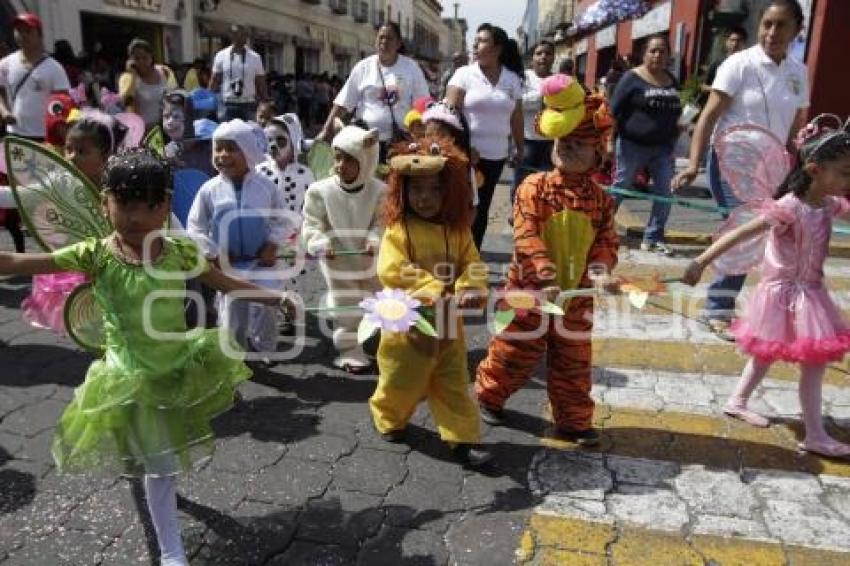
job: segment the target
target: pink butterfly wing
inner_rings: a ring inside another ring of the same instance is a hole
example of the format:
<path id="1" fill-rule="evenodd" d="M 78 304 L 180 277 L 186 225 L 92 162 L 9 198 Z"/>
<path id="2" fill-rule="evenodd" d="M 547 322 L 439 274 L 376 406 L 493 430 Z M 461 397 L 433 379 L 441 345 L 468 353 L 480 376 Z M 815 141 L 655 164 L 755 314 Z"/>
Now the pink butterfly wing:
<path id="1" fill-rule="evenodd" d="M 791 159 L 782 142 L 769 130 L 753 124 L 746 124 L 726 129 L 716 135 L 714 143 L 723 179 L 728 182 L 737 198 L 746 203 L 764 199 L 771 199 L 776 189 L 782 182 L 790 171 Z"/>
<path id="2" fill-rule="evenodd" d="M 726 275 L 734 275 L 747 273 L 751 269 L 760 264 L 763 259 L 767 232 L 763 232 L 757 236 L 739 243 L 713 261 L 713 267 L 719 273 Z M 748 222 L 759 215 L 765 201 L 745 204 L 733 210 L 728 218 L 719 228 L 715 234 L 715 239 L 728 232 Z"/>

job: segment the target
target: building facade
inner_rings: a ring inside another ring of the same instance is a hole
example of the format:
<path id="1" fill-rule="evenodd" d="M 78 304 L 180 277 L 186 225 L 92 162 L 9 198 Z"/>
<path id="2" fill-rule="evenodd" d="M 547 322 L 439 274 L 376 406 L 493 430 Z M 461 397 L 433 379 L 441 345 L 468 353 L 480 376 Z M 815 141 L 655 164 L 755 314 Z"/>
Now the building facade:
<path id="1" fill-rule="evenodd" d="M 443 21 L 448 31 L 448 43 L 444 52 L 450 57 L 454 53 L 469 53 L 470 47 L 467 43 L 466 38 L 468 27 L 467 19 L 458 18 L 456 13 L 454 18 L 444 18 Z"/>
<path id="2" fill-rule="evenodd" d="M 757 41 L 759 17 L 770 0 L 655 0 L 650 3 L 650 10 L 643 17 L 577 33 L 569 28 L 560 42 L 575 58 L 577 75 L 582 76 L 587 86 L 591 86 L 607 73 L 616 55 L 628 56 L 635 62 L 639 61 L 647 37 L 656 33 L 668 33 L 672 51 L 671 70 L 682 82 L 695 75 L 702 76 L 711 62 L 722 56 L 724 31 L 738 24 L 748 31 L 750 46 Z M 804 30 L 791 47 L 791 55 L 804 62 L 808 66 L 812 96 L 811 117 L 825 111 L 843 116 L 850 114 L 850 99 L 846 95 L 850 82 L 846 73 L 836 72 L 846 56 L 847 34 L 850 24 L 850 0 L 800 0 L 805 19 Z M 601 0 L 581 0 L 575 5 L 576 18 Z"/>
<path id="3" fill-rule="evenodd" d="M 425 65 L 437 67 L 445 59 L 454 31 L 442 18 L 442 5 L 436 0 L 37 0 L 33 1 L 2 0 L 9 13 L 34 10 L 43 20 L 46 46 L 60 39 L 68 40 L 77 53 L 99 53 L 115 64 L 122 64 L 126 56 L 126 47 L 132 37 L 141 37 L 151 42 L 159 61 L 170 63 L 191 62 L 196 56 L 211 61 L 213 54 L 228 43 L 228 29 L 233 22 L 247 26 L 252 47 L 260 53 L 268 70 L 283 73 L 325 73 L 345 77 L 356 62 L 374 51 L 375 27 L 388 20 L 398 23 L 405 41 L 414 51 L 413 55 Z"/>
<path id="4" fill-rule="evenodd" d="M 526 8 L 521 29 L 519 35 L 520 48 L 526 59 L 530 59 L 534 46 L 542 40 L 546 40 L 555 43 L 555 61 L 554 65 L 556 69 L 563 59 L 572 58 L 571 45 L 561 40 L 573 19 L 576 4 L 576 0 L 527 0 Z"/>

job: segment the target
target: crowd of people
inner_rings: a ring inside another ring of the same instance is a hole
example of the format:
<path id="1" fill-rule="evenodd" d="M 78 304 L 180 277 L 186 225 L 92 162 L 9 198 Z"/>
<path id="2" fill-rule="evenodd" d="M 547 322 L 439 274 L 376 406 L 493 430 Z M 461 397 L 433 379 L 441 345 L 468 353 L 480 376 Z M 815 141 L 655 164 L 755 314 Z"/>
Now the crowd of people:
<path id="1" fill-rule="evenodd" d="M 89 233 L 40 254 L 0 253 L 0 273 L 76 275 L 63 281 L 73 288 L 88 280 L 105 318 L 104 355 L 94 362 L 57 425 L 53 451 L 60 472 L 103 470 L 142 476 L 164 565 L 186 565 L 176 511 L 175 476 L 214 450 L 210 420 L 232 406 L 235 388 L 251 374 L 242 352 L 259 361 L 254 370 L 273 364 L 280 329 L 298 319 L 302 259 L 314 259 L 329 292 L 324 309 L 333 319 L 334 367 L 356 375 L 377 369 L 376 387 L 368 403 L 374 427 L 386 442 L 402 442 L 416 405 L 427 400 L 439 435 L 462 464 L 481 467 L 492 457 L 481 444 L 480 422 L 506 425 L 505 404 L 547 356 L 547 388 L 556 435 L 588 447 L 600 442 L 592 425 L 591 358 L 594 292 L 618 292 L 615 215 L 619 202 L 595 182 L 604 163 L 614 160 L 614 187 L 629 188 L 641 169 L 647 169 L 656 197 L 692 182 L 715 133 L 732 126 L 760 127 L 798 155 L 794 168 L 753 220 L 730 231 L 690 264 L 682 281 L 695 285 L 708 265 L 743 240 L 767 234 L 762 277 L 743 320 L 727 325 L 734 298 L 713 290 L 740 290 L 745 274 L 724 275 L 712 282 L 705 316 L 717 334 L 728 333 L 751 358 L 724 412 L 758 427 L 771 423 L 747 406 L 750 396 L 775 360 L 801 364 L 800 398 L 806 432 L 800 448 L 827 457 L 850 457 L 850 447 L 830 437 L 821 422 L 821 385 L 826 365 L 850 352 L 850 328 L 825 291 L 823 269 L 832 217 L 850 214 L 850 135 L 844 125 L 817 119 L 804 128 L 808 96 L 805 67 L 787 58 L 787 49 L 803 22 L 797 0 L 770 0 L 761 14 L 757 44 L 747 49 L 729 48 L 729 58 L 719 65 L 693 136 L 688 167 L 675 175 L 672 148 L 681 131 L 679 85 L 667 69 L 671 50 L 666 36 L 649 37 L 639 65 L 622 71 L 609 92 L 587 92 L 576 78 L 552 71 L 554 47 L 544 41 L 534 48 L 531 68 L 524 69 L 515 43 L 501 28 L 485 23 L 477 29 L 471 64 L 458 57 L 441 100 L 433 100 L 421 69 L 406 55 L 398 26 L 387 22 L 376 31 L 376 54 L 360 60 L 335 95 L 331 80 L 273 82 L 238 27 L 232 45 L 217 53 L 210 71 L 193 65 L 192 80 L 221 94 L 220 113 L 197 115 L 203 99 L 176 87 L 181 77 L 157 62 L 148 43 L 133 39 L 115 103 L 143 122 L 142 131 L 163 128 L 165 147 L 136 148 L 142 139 L 125 122 L 102 109 L 86 108 L 64 120 L 58 149 L 70 164 L 63 173 L 86 182 L 102 195 L 102 213 L 91 216 Z M 45 109 L 50 91 L 71 89 L 67 71 L 44 52 L 38 18 L 22 13 L 13 22 L 20 49 L 0 61 L 1 113 L 10 133 L 39 142 L 48 138 Z M 513 198 L 514 252 L 504 281 L 493 291 L 480 254 L 495 186 L 507 161 L 517 170 Z M 462 314 L 481 309 L 493 297 L 513 314 L 491 341 L 470 388 Z M 211 328 L 188 334 L 182 294 L 189 285 L 216 296 L 214 308 L 221 335 Z M 28 316 L 63 333 L 65 289 L 34 287 Z M 183 212 L 177 209 L 172 170 L 183 171 L 193 159 L 212 168 Z M 304 160 L 306 123 L 320 127 L 313 144 L 327 142 L 333 154 L 333 171 L 312 171 Z M 663 236 L 670 203 L 654 202 L 642 249 L 670 254 Z M 168 294 L 151 312 L 157 331 L 176 338 L 161 341 L 144 330 L 146 299 L 153 292 Z M 272 84 L 283 84 L 283 106 L 272 92 Z M 186 230 L 162 235 L 166 222 Z"/>

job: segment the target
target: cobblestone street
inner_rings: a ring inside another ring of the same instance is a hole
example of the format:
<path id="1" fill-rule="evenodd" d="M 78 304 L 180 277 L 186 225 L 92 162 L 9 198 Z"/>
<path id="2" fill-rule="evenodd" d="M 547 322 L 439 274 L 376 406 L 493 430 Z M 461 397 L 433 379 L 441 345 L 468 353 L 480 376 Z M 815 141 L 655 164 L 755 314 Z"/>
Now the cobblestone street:
<path id="1" fill-rule="evenodd" d="M 193 564 L 252 565 L 432 565 L 583 564 L 846 565 L 850 557 L 850 463 L 800 455 L 795 448 L 801 428 L 795 368 L 777 365 L 757 393 L 753 408 L 773 417 L 772 427 L 757 430 L 722 416 L 720 408 L 745 360 L 732 345 L 718 340 L 693 319 L 702 303 L 703 286 L 685 298 L 655 297 L 639 312 L 621 298 L 600 300 L 594 333 L 596 420 L 604 441 L 592 452 L 549 437 L 545 385 L 537 379 L 509 400 L 507 427 L 484 427 L 484 442 L 496 458 L 484 473 L 460 468 L 437 437 L 426 405 L 419 408 L 406 444 L 386 444 L 373 430 L 367 404 L 376 376 L 352 377 L 331 368 L 331 341 L 319 337 L 317 320 L 308 320 L 305 349 L 299 359 L 260 372 L 240 389 L 243 401 L 216 421 L 217 453 L 198 473 L 180 480 L 178 488 L 183 537 Z M 92 359 L 67 340 L 29 326 L 21 320 L 20 304 L 30 288 L 27 277 L 0 280 L 0 562 L 3 566 L 112 565 L 150 564 L 157 553 L 140 486 L 128 480 L 57 476 L 50 454 L 53 427 Z M 844 364 L 829 371 L 823 397 L 830 430 L 842 441 L 850 441 L 850 379 Z M 495 284 L 509 255 L 511 240 L 506 221 L 507 186 L 498 189 L 485 250 Z M 684 247 L 679 257 L 663 258 L 623 247 L 619 273 L 681 275 L 690 252 Z M 844 309 L 849 307 L 844 289 L 850 288 L 850 261 L 830 259 L 827 275 Z M 469 365 L 474 370 L 490 338 L 482 319 L 468 324 Z M 324 289 L 318 280 L 306 302 L 314 305 Z M 1 235 L 0 248 L 11 249 L 6 234 Z"/>

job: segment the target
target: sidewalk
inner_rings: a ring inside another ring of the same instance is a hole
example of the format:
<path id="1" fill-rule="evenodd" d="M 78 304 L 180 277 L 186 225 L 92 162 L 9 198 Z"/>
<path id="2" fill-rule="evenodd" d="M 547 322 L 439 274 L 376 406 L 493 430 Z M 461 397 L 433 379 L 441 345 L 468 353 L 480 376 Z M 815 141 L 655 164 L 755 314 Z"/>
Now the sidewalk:
<path id="1" fill-rule="evenodd" d="M 720 213 L 674 205 L 667 223 L 666 238 L 668 244 L 706 246 L 711 242 L 712 235 L 720 228 L 722 221 Z M 616 218 L 618 231 L 630 238 L 641 239 L 653 204 L 649 200 L 626 198 L 621 205 Z M 694 184 L 675 196 L 684 200 L 704 205 L 716 205 L 716 201 L 712 198 L 705 173 L 701 171 Z M 834 232 L 830 244 L 830 257 L 850 257 L 850 234 L 842 234 Z M 846 223 L 837 221 L 836 225 L 847 227 Z"/>

